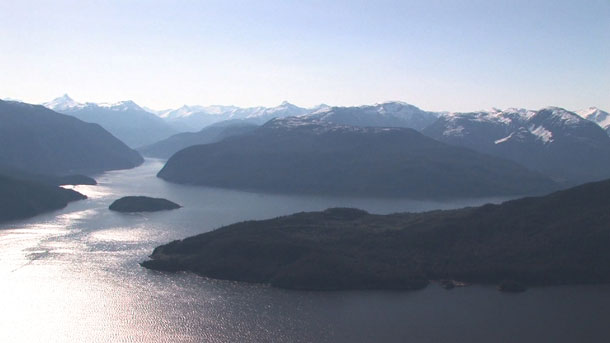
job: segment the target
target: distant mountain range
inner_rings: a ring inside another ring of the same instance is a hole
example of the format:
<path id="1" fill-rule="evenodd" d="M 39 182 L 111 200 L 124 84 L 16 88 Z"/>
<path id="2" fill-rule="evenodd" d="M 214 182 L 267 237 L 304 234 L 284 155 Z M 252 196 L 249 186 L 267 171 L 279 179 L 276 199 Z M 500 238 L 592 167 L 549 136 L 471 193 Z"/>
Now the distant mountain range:
<path id="1" fill-rule="evenodd" d="M 385 103 L 367 106 L 351 107 L 327 107 L 321 108 L 307 115 L 307 118 L 322 122 L 326 122 L 334 124 L 364 127 L 396 127 L 411 128 L 420 131 L 431 124 L 435 122 L 442 113 L 424 111 L 415 106 L 400 102 L 389 102 Z"/>
<path id="2" fill-rule="evenodd" d="M 271 120 L 256 130 L 215 143 L 192 146 L 176 153 L 168 161 L 158 176 L 172 182 L 271 192 L 371 196 L 393 196 L 419 198 L 476 197 L 496 195 L 517 195 L 547 192 L 557 187 L 552 181 L 538 173 L 532 172 L 512 162 L 436 141 L 421 134 L 414 130 L 405 128 L 365 128 L 337 125 L 309 116 Z"/>
<path id="3" fill-rule="evenodd" d="M 132 101 L 124 101 L 112 104 L 80 103 L 76 102 L 67 95 L 65 95 L 43 105 L 57 112 L 73 116 L 86 122 L 99 124 L 130 147 L 134 148 L 150 144 L 166 138 L 178 132 L 178 130 L 173 127 L 160 117 L 145 110 Z"/>
<path id="4" fill-rule="evenodd" d="M 610 177 L 610 137 L 597 124 L 583 118 L 575 113 L 557 107 L 551 107 L 536 111 L 521 109 L 495 110 L 483 112 L 449 114 L 442 116 L 431 125 L 422 130 L 425 135 L 449 144 L 466 147 L 474 150 L 515 161 L 522 165 L 550 176 L 559 183 L 576 184 L 604 179 Z"/>
<path id="5" fill-rule="evenodd" d="M 112 105 L 80 104 L 65 96 L 46 105 L 86 120 L 98 123 L 150 156 L 167 158 L 181 149 L 192 145 L 213 143 L 226 137 L 241 133 L 240 129 L 228 128 L 234 125 L 261 125 L 274 118 L 300 117 L 304 120 L 343 126 L 368 127 L 390 127 L 411 128 L 437 140 L 514 161 L 532 170 L 538 171 L 552 177 L 555 181 L 568 186 L 610 177 L 610 117 L 608 113 L 593 107 L 576 113 L 559 108 L 551 107 L 536 111 L 521 109 L 492 110 L 468 113 L 430 112 L 402 102 L 388 102 L 374 105 L 351 107 L 333 107 L 325 105 L 307 109 L 285 102 L 276 107 L 239 108 L 234 106 L 187 106 L 174 110 L 158 111 L 155 116 L 130 101 Z M 192 134 L 187 133 L 170 136 L 170 130 L 197 131 Z M 227 123 L 222 125 L 203 128 L 220 122 Z"/>
<path id="6" fill-rule="evenodd" d="M 424 111 L 414 106 L 401 102 L 388 102 L 380 104 L 351 107 L 333 107 L 326 105 L 321 105 L 311 108 L 304 108 L 296 106 L 287 102 L 284 102 L 278 106 L 269 108 L 265 107 L 240 108 L 233 106 L 184 106 L 180 109 L 155 112 L 160 116 L 176 127 L 191 128 L 201 128 L 220 121 L 237 120 L 261 125 L 273 118 L 283 118 L 291 116 L 307 115 L 318 120 L 343 125 L 349 125 L 363 127 L 404 127 L 420 130 L 434 122 L 442 113 Z"/>
<path id="7" fill-rule="evenodd" d="M 185 105 L 177 109 L 155 110 L 138 106 L 132 101 L 125 101 L 113 104 L 79 103 L 65 95 L 43 105 L 59 112 L 73 112 L 78 113 L 87 107 L 107 109 L 116 112 L 123 112 L 122 116 L 137 122 L 143 119 L 126 112 L 133 111 L 139 112 L 143 111 L 155 115 L 178 132 L 196 132 L 207 126 L 218 122 L 230 120 L 241 120 L 260 125 L 271 119 L 291 116 L 310 115 L 320 120 L 342 125 L 347 125 L 363 127 L 404 127 L 411 128 L 421 131 L 436 121 L 439 117 L 454 116 L 454 113 L 425 111 L 413 105 L 398 101 L 383 102 L 379 104 L 347 107 L 329 106 L 324 104 L 309 108 L 298 107 L 285 101 L 276 107 L 258 107 L 242 108 L 235 106 L 214 105 L 208 106 L 195 105 L 191 106 Z M 586 119 L 596 123 L 606 130 L 610 127 L 610 118 L 607 112 L 592 107 L 575 113 Z M 104 125 L 101 118 L 95 118 L 89 115 L 88 120 Z M 514 109 L 503 111 L 498 110 L 475 112 L 471 114 L 513 111 Z M 147 116 L 148 121 L 152 118 Z"/>
<path id="8" fill-rule="evenodd" d="M 32 105 L 18 102 L 0 101 L 0 169 L 8 168 L 22 170 L 32 174 L 64 175 L 82 173 L 86 174 L 100 172 L 108 170 L 132 168 L 142 163 L 143 159 L 137 152 L 131 149 L 97 124 L 87 123 L 71 116 L 58 113 L 39 105 Z"/>
<path id="9" fill-rule="evenodd" d="M 284 118 L 290 116 L 304 116 L 307 120 L 362 127 L 402 127 L 420 130 L 434 122 L 440 114 L 423 111 L 414 106 L 398 102 L 390 102 L 371 106 L 349 107 L 332 107 L 321 105 L 314 109 L 304 109 L 285 102 L 277 108 L 266 108 L 262 107 L 245 109 L 218 106 L 205 108 L 201 107 L 188 108 L 184 107 L 178 111 L 166 112 L 159 114 L 175 122 L 179 120 L 194 122 L 205 117 L 205 123 L 223 117 L 229 119 L 209 125 L 200 131 L 195 133 L 188 132 L 177 134 L 167 139 L 138 149 L 142 153 L 147 156 L 163 158 L 168 158 L 175 152 L 192 145 L 213 143 L 228 137 L 249 131 L 273 118 Z M 198 110 L 201 112 L 190 112 L 186 110 Z M 214 111 L 214 113 L 205 113 L 204 111 Z M 204 121 L 200 121 L 198 125 L 203 125 Z"/>
<path id="10" fill-rule="evenodd" d="M 273 118 L 281 118 L 289 116 L 296 116 L 308 113 L 316 109 L 307 109 L 296 106 L 287 102 L 284 102 L 276 107 L 261 107 L 241 108 L 233 106 L 209 106 L 205 107 L 199 106 L 184 106 L 176 110 L 170 110 L 159 113 L 159 116 L 175 127 L 181 128 L 185 131 L 198 131 L 207 126 L 218 122 L 230 120 L 239 120 L 250 123 L 260 125 Z"/>

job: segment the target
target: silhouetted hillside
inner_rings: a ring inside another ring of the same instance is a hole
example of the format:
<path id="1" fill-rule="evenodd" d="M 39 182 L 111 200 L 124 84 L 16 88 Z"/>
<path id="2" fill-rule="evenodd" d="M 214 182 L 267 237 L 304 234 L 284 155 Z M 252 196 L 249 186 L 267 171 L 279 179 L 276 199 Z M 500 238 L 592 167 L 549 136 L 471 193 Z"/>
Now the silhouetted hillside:
<path id="1" fill-rule="evenodd" d="M 57 113 L 42 106 L 15 102 L 0 101 L 0 165 L 8 167 L 21 169 L 34 174 L 47 174 L 52 175 L 101 172 L 107 170 L 132 168 L 142 163 L 143 159 L 136 151 L 132 150 L 97 124 L 86 123 L 73 117 Z"/>
<path id="2" fill-rule="evenodd" d="M 60 187 L 48 185 L 35 182 L 22 180 L 0 175 L 0 221 L 4 221 L 31 217 L 44 212 L 60 209 L 66 206 L 69 202 L 86 198 L 85 196 L 72 190 L 64 189 Z"/>
<path id="3" fill-rule="evenodd" d="M 547 285 L 610 282 L 610 180 L 585 185 L 541 197 L 527 198 L 473 208 L 412 214 L 373 215 L 357 209 L 331 209 L 320 212 L 300 213 L 268 220 L 242 222 L 155 248 L 150 260 L 143 263 L 146 268 L 172 271 L 187 270 L 214 278 L 264 283 L 279 287 L 296 289 L 415 288 L 426 286 L 427 280 L 449 279 L 480 283 L 502 283 L 504 290 L 521 290 L 507 285 Z"/>
<path id="4" fill-rule="evenodd" d="M 97 184 L 96 180 L 88 176 L 78 174 L 66 175 L 53 175 L 32 173 L 19 169 L 0 165 L 0 174 L 8 177 L 21 180 L 30 181 L 56 186 L 65 185 L 95 185 Z"/>
<path id="5" fill-rule="evenodd" d="M 273 120 L 249 134 L 234 137 L 217 143 L 193 146 L 180 151 L 170 158 L 158 176 L 171 182 L 283 193 L 303 193 L 369 196 L 393 196 L 418 198 L 471 197 L 541 193 L 549 191 L 555 186 L 553 182 L 538 173 L 532 172 L 512 162 L 488 156 L 466 149 L 445 144 L 426 137 L 412 129 L 400 128 L 364 128 L 332 125 L 297 117 Z"/>

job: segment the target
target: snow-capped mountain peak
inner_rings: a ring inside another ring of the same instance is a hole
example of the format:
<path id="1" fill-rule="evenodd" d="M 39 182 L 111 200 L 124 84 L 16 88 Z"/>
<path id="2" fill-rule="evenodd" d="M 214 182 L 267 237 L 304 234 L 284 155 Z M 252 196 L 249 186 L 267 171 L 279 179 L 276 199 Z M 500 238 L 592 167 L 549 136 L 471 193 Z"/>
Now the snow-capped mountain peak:
<path id="1" fill-rule="evenodd" d="M 297 106 L 286 101 L 283 101 L 280 105 L 275 107 L 269 108 L 265 108 L 259 113 L 255 113 L 258 115 L 267 114 L 272 115 L 277 112 L 287 112 L 283 115 L 286 116 L 299 115 L 304 113 L 303 109 Z"/>
<path id="2" fill-rule="evenodd" d="M 610 129 L 610 114 L 596 107 L 590 107 L 576 112 L 577 114 L 586 119 L 592 121 L 596 123 L 600 126 L 605 129 Z"/>
<path id="3" fill-rule="evenodd" d="M 593 106 L 588 108 L 577 111 L 574 112 L 585 118 L 586 118 L 590 116 L 595 115 L 602 113 L 607 113 L 598 108 Z"/>
<path id="4" fill-rule="evenodd" d="M 544 116 L 546 120 L 552 121 L 555 123 L 559 123 L 565 125 L 575 125 L 582 124 L 585 120 L 581 117 L 575 113 L 559 107 L 547 107 L 537 112 L 537 116 Z"/>
<path id="5" fill-rule="evenodd" d="M 144 109 L 131 100 L 121 101 L 114 103 L 92 103 L 94 102 L 81 103 L 74 101 L 69 95 L 65 94 L 49 102 L 43 103 L 43 106 L 59 112 L 71 112 L 87 108 L 88 109 L 103 108 L 115 111 L 145 111 Z"/>
<path id="6" fill-rule="evenodd" d="M 92 106 L 97 106 L 115 111 L 145 111 L 145 110 L 134 102 L 130 100 L 125 100 L 127 101 L 121 101 L 114 103 L 103 103 L 97 104 L 91 103 L 87 103 L 87 105 Z"/>
<path id="7" fill-rule="evenodd" d="M 56 98 L 49 102 L 44 103 L 43 106 L 44 106 L 55 111 L 63 111 L 77 109 L 85 107 L 85 104 L 79 103 L 73 100 L 68 94 L 65 94 Z"/>
<path id="8" fill-rule="evenodd" d="M 332 107 L 326 104 L 320 104 L 315 106 L 314 106 L 308 109 L 313 113 L 323 109 L 329 109 Z"/>

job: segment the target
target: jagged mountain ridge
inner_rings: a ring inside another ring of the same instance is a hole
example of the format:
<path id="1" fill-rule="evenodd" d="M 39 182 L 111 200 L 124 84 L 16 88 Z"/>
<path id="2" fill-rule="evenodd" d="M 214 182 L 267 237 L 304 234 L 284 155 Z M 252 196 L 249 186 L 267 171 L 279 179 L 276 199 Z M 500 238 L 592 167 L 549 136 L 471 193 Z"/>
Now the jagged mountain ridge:
<path id="1" fill-rule="evenodd" d="M 325 107 L 307 115 L 309 118 L 341 125 L 347 125 L 363 127 L 400 127 L 411 128 L 420 131 L 437 120 L 441 113 L 424 111 L 415 106 L 402 102 L 388 102 L 380 104 L 352 107 Z"/>
<path id="2" fill-rule="evenodd" d="M 515 161 L 533 170 L 539 171 L 569 185 L 598 180 L 610 177 L 610 137 L 596 124 L 562 108 L 550 107 L 535 111 L 522 109 L 494 110 L 485 112 L 463 113 L 454 113 L 439 117 L 437 121 L 424 129 L 422 133 L 443 142 L 468 148 L 485 153 Z"/>

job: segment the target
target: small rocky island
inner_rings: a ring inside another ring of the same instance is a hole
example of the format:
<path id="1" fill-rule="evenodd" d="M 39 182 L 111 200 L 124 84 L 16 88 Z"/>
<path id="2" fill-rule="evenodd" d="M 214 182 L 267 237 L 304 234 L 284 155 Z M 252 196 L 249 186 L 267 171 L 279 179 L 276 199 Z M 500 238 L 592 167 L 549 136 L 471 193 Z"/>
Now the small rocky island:
<path id="1" fill-rule="evenodd" d="M 153 212 L 157 211 L 177 209 L 181 207 L 180 205 L 166 199 L 160 198 L 155 198 L 143 196 L 127 196 L 114 201 L 108 208 L 113 211 L 128 213 L 133 212 Z"/>
<path id="2" fill-rule="evenodd" d="M 610 180 L 583 185 L 541 197 L 533 197 L 510 201 L 500 204 L 454 210 L 378 215 L 356 209 L 336 208 L 318 212 L 303 212 L 267 220 L 241 222 L 212 231 L 157 247 L 149 260 L 142 263 L 145 268 L 166 271 L 189 271 L 212 278 L 268 284 L 279 288 L 314 290 L 372 289 L 417 289 L 425 287 L 432 280 L 451 280 L 440 283 L 447 289 L 471 283 L 499 285 L 498 290 L 505 292 L 521 292 L 531 286 L 597 283 L 610 283 Z"/>

